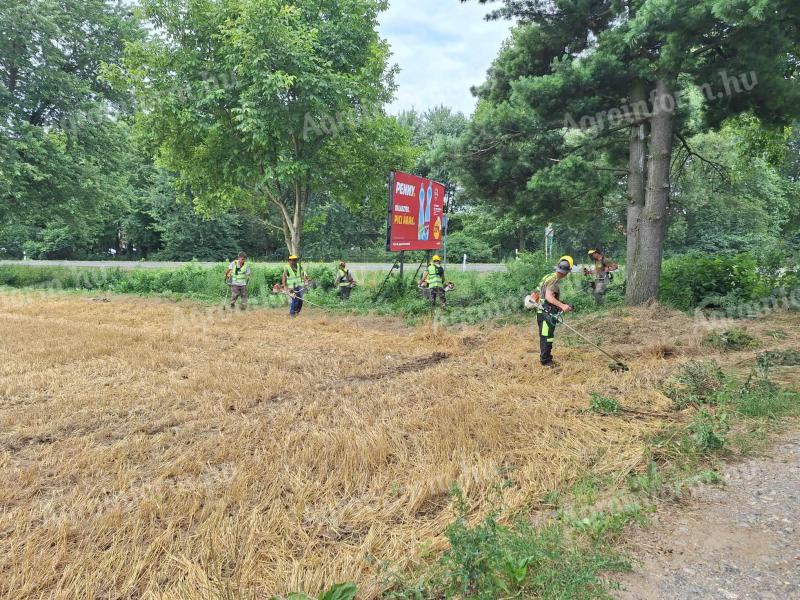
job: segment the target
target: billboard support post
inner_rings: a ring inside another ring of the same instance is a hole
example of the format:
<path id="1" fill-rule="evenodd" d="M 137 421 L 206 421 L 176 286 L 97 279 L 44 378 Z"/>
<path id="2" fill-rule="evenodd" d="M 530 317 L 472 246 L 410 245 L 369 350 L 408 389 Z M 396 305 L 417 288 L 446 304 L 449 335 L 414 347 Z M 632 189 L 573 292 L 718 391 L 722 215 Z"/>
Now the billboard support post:
<path id="1" fill-rule="evenodd" d="M 399 254 L 399 272 L 401 280 L 403 279 L 404 271 L 405 255 L 405 251 L 401 251 Z"/>

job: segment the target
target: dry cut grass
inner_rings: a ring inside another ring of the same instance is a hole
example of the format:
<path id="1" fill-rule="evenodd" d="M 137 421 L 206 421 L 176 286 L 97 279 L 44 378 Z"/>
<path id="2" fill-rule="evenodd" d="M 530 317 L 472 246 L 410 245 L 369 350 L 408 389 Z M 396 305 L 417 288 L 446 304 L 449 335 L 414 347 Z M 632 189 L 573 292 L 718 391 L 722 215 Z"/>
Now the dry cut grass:
<path id="1" fill-rule="evenodd" d="M 226 313 L 200 306 L 121 297 L 105 302 L 86 297 L 0 295 L 0 570 L 0 598 L 182 598 L 262 597 L 300 590 L 313 593 L 334 582 L 357 581 L 363 599 L 378 596 L 384 562 L 400 569 L 419 556 L 421 546 L 432 557 L 445 546 L 441 533 L 452 517 L 447 490 L 457 481 L 479 513 L 482 501 L 504 480 L 504 503 L 513 510 L 535 506 L 547 491 L 566 485 L 584 472 L 610 473 L 637 467 L 643 460 L 644 439 L 659 428 L 669 403 L 657 389 L 687 355 L 709 354 L 696 340 L 686 317 L 657 307 L 614 315 L 613 321 L 585 320 L 584 326 L 628 357 L 631 373 L 611 374 L 604 359 L 562 337 L 556 353 L 564 367 L 554 373 L 538 368 L 533 330 L 524 327 L 448 332 L 408 328 L 392 320 L 334 317 L 311 310 L 292 322 L 281 312 Z M 642 413 L 610 418 L 583 412 L 591 392 L 603 393 Z"/>

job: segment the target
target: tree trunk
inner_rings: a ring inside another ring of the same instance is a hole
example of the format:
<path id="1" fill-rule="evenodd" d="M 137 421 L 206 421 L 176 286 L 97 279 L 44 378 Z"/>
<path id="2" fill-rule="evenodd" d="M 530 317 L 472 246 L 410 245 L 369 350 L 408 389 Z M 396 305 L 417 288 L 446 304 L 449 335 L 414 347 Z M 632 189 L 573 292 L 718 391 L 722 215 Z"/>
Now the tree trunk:
<path id="1" fill-rule="evenodd" d="M 639 273 L 638 269 L 641 216 L 645 203 L 645 194 L 646 152 L 648 129 L 648 123 L 642 122 L 647 116 L 641 109 L 628 116 L 635 122 L 630 131 L 629 152 L 629 170 L 627 184 L 627 225 L 626 229 L 627 241 L 626 273 L 627 289 L 638 288 L 637 277 Z M 646 108 L 646 90 L 643 82 L 639 81 L 635 83 L 631 91 L 630 106 Z"/>
<path id="2" fill-rule="evenodd" d="M 268 199 L 278 208 L 280 215 L 285 244 L 290 255 L 301 256 L 301 237 L 308 200 L 310 196 L 310 190 L 308 186 L 298 182 L 294 186 L 292 193 L 291 203 L 283 196 L 267 192 Z"/>
<path id="3" fill-rule="evenodd" d="M 631 304 L 642 304 L 657 299 L 658 294 L 666 224 L 666 211 L 670 190 L 669 171 L 672 148 L 675 99 L 669 87 L 665 81 L 659 79 L 656 83 L 656 92 L 653 104 L 649 147 L 650 151 L 647 167 L 647 181 L 644 206 L 640 212 L 635 264 L 629 274 L 626 291 L 626 303 Z"/>

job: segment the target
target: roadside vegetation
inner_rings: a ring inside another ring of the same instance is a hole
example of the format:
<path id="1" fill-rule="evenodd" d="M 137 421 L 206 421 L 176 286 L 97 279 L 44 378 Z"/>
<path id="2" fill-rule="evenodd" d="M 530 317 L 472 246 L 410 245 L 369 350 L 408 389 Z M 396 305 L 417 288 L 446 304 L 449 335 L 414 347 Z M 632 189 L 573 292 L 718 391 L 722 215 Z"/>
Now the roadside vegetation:
<path id="1" fill-rule="evenodd" d="M 776 308 L 800 309 L 800 272 L 797 267 L 799 255 L 794 252 L 768 262 L 757 261 L 752 253 L 709 258 L 692 253 L 666 260 L 661 286 L 663 304 L 685 311 L 698 311 L 713 317 L 756 317 Z M 152 295 L 222 304 L 228 291 L 223 279 L 226 262 L 211 268 L 187 265 L 177 270 L 68 268 L 64 267 L 0 265 L 0 285 L 11 287 Z M 448 295 L 448 309 L 437 316 L 446 324 L 515 320 L 524 314 L 522 300 L 553 267 L 540 252 L 522 253 L 519 259 L 506 263 L 507 273 L 462 272 L 457 264 L 449 266 L 446 278 L 456 285 Z M 336 264 L 309 263 L 307 269 L 314 283 L 306 296 L 308 304 L 329 311 L 399 316 L 414 321 L 430 316 L 430 305 L 423 297 L 414 278 L 418 263 L 406 262 L 406 276 L 401 281 L 396 272 L 387 280 L 385 272 L 356 273 L 358 284 L 347 304 L 341 302 L 334 287 Z M 578 314 L 619 307 L 625 303 L 624 265 L 608 288 L 603 308 L 596 307 L 589 285 L 591 278 L 576 272 L 564 282 L 562 297 L 572 304 Z M 280 308 L 287 302 L 285 296 L 273 294 L 272 289 L 281 279 L 282 267 L 255 263 L 249 289 L 252 306 Z M 722 337 L 718 331 L 710 333 L 707 343 L 720 348 L 742 349 L 753 343 L 742 328 L 735 328 Z"/>

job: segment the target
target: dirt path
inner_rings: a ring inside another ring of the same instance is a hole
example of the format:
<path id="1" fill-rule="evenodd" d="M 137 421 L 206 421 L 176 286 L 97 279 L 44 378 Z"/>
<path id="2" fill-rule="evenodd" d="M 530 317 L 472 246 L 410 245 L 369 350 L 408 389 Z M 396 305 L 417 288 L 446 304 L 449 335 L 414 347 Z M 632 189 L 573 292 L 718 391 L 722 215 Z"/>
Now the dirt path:
<path id="1" fill-rule="evenodd" d="M 800 456 L 800 432 L 796 432 L 763 457 L 726 467 L 723 471 L 725 486 L 704 486 L 694 489 L 689 505 L 660 510 L 653 526 L 637 535 L 633 554 L 638 560 L 633 573 L 622 578 L 622 590 L 617 596 L 620 600 L 659 599 L 781 599 L 800 598 Z"/>

